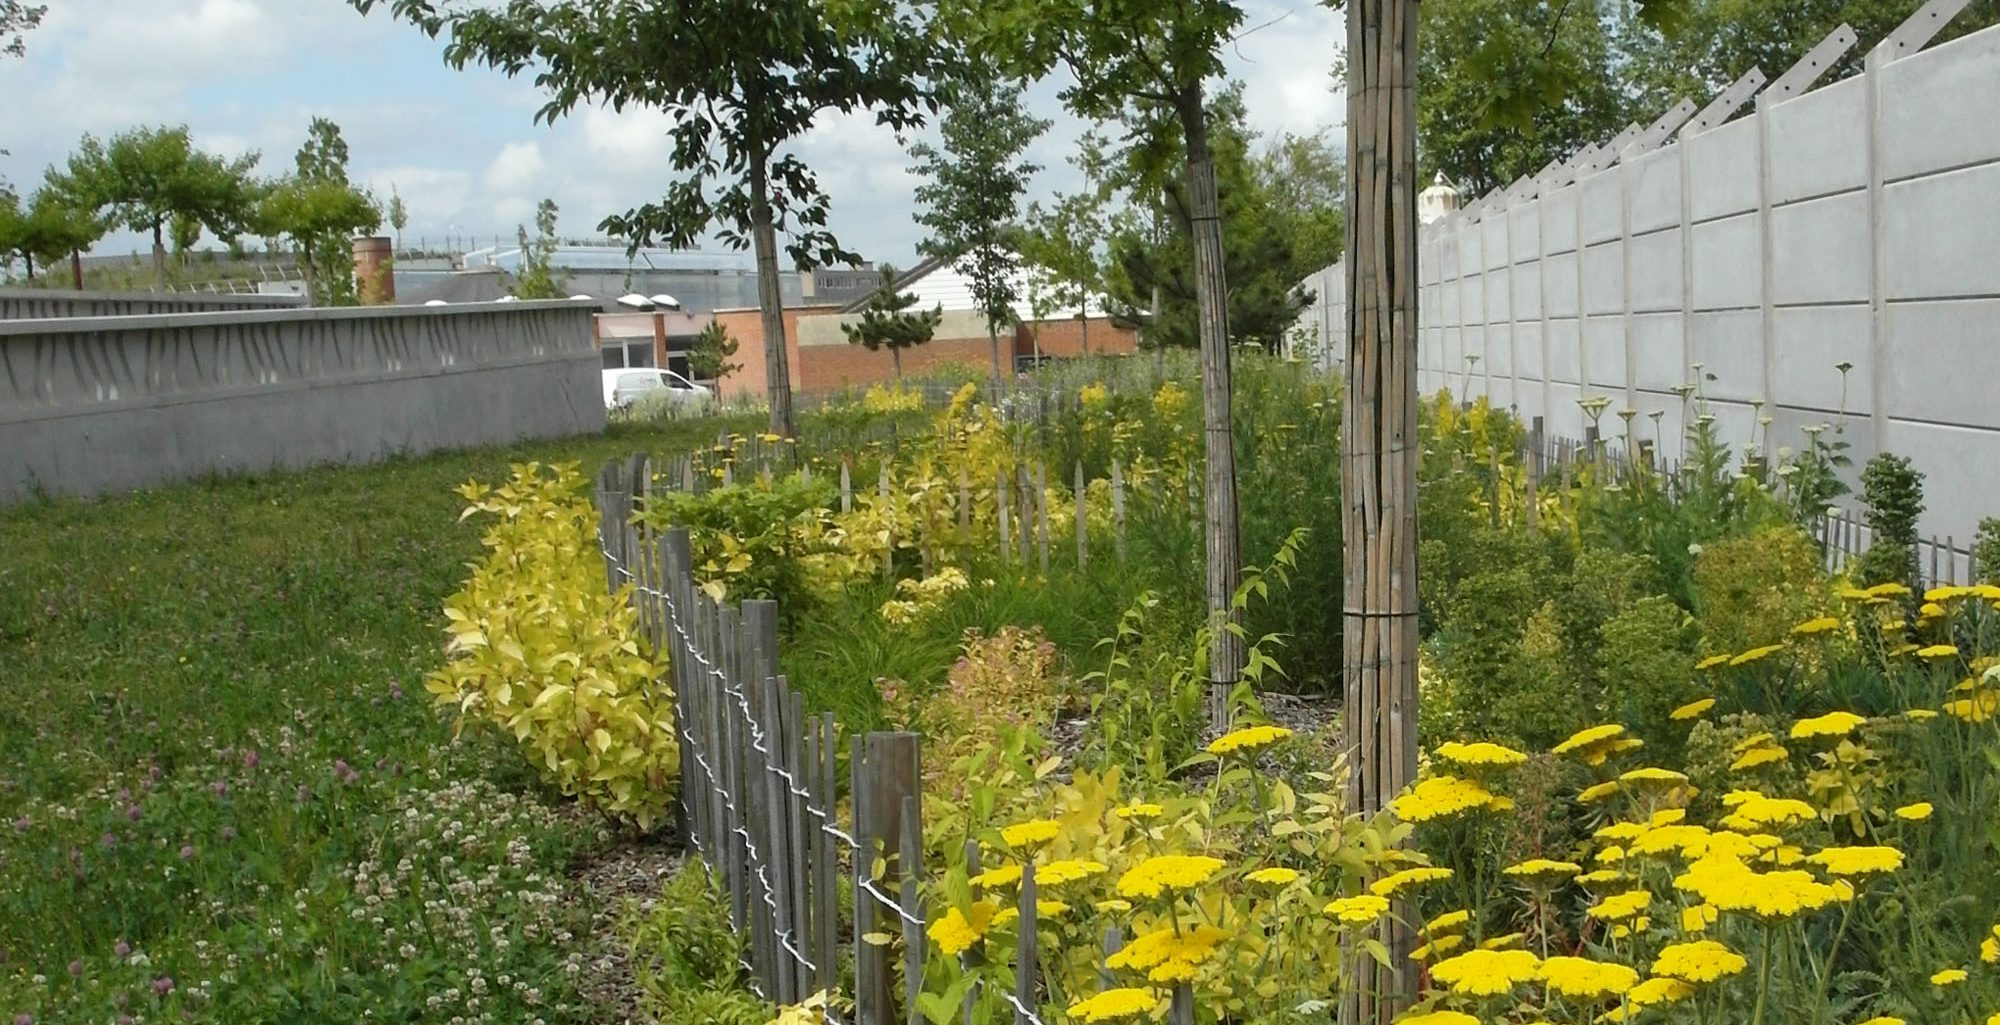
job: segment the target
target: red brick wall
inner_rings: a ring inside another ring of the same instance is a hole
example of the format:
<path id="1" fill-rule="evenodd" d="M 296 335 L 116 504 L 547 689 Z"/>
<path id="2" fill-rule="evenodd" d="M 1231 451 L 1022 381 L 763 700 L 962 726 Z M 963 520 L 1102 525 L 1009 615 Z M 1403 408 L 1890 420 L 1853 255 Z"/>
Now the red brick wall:
<path id="1" fill-rule="evenodd" d="M 735 361 L 742 367 L 719 382 L 720 392 L 725 397 L 746 394 L 764 394 L 767 386 L 766 368 L 761 312 L 755 309 L 716 312 L 713 317 L 739 345 Z M 782 312 L 787 340 L 789 377 L 794 390 L 801 390 L 801 367 L 797 343 L 799 316 L 835 312 L 838 306 L 791 307 Z"/>
<path id="2" fill-rule="evenodd" d="M 1118 354 L 1136 352 L 1136 332 L 1130 328 L 1116 326 L 1108 317 L 1094 317 L 1089 320 L 1086 334 L 1085 322 L 1074 319 L 1047 320 L 1023 324 L 1018 335 L 1019 350 L 1025 355 L 1034 351 L 1037 344 L 1044 355 L 1062 358 L 1084 355 L 1086 340 L 1089 354 Z"/>

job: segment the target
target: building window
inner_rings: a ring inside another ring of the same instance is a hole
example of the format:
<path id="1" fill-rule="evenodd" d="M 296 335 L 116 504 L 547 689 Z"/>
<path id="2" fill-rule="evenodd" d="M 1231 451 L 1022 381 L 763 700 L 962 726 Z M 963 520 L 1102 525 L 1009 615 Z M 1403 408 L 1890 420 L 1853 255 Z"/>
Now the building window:
<path id="1" fill-rule="evenodd" d="M 655 364 L 653 346 L 650 339 L 628 340 L 613 339 L 605 341 L 601 350 L 604 369 L 618 369 L 630 367 L 651 367 Z"/>

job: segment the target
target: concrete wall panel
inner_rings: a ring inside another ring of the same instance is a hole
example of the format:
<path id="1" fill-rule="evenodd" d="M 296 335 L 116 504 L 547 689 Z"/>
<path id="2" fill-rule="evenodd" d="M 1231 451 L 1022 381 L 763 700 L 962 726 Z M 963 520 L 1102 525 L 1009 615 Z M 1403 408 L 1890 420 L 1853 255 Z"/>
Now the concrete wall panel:
<path id="1" fill-rule="evenodd" d="M 1764 386 L 1762 349 L 1759 340 L 1761 329 L 1761 313 L 1757 311 L 1696 313 L 1693 324 L 1692 356 L 1687 365 L 1678 366 L 1675 384 L 1693 381 L 1692 363 L 1701 362 L 1704 375 L 1713 374 L 1717 380 L 1703 382 L 1706 394 L 1744 402 L 1761 396 Z"/>
<path id="2" fill-rule="evenodd" d="M 1697 311 L 1754 307 L 1761 303 L 1761 233 L 1757 217 L 1751 213 L 1695 224 L 1691 230 L 1693 250 L 1691 257 L 1693 306 Z"/>
<path id="3" fill-rule="evenodd" d="M 1676 147 L 1671 145 L 1642 155 L 1626 166 L 1631 207 L 1631 230 L 1635 235 L 1678 224 L 1680 219 L 1681 189 L 1680 155 Z"/>
<path id="4" fill-rule="evenodd" d="M 1620 237 L 1623 229 L 1622 205 L 1623 199 L 1622 169 L 1616 165 L 1609 169 L 1586 178 L 1579 183 L 1581 194 L 1581 206 L 1579 218 L 1583 244 L 1587 245 Z"/>
<path id="5" fill-rule="evenodd" d="M 1635 314 L 1630 321 L 1632 367 L 1635 386 L 1640 389 L 1669 390 L 1683 379 L 1683 359 L 1684 337 L 1681 314 L 1675 313 Z"/>
<path id="6" fill-rule="evenodd" d="M 1583 251 L 1584 283 L 1584 312 L 1591 314 L 1621 313 L 1624 309 L 1625 270 L 1622 255 L 1622 242 L 1614 241 L 1590 246 Z"/>
<path id="7" fill-rule="evenodd" d="M 1886 290 L 1888 299 L 2000 295 L 2000 164 L 1988 164 L 1887 186 L 1883 198 L 1883 240 L 1887 270 Z M 2000 137 L 2000 128 L 1990 133 Z"/>
<path id="8" fill-rule="evenodd" d="M 1635 312 L 1679 311 L 1683 300 L 1682 271 L 1682 248 L 1680 230 L 1676 228 L 1631 238 L 1631 275 L 1627 285 L 1631 292 L 1631 305 Z"/>
<path id="9" fill-rule="evenodd" d="M 1872 373 L 1868 352 L 1872 316 L 1867 307 L 1785 308 L 1774 313 L 1772 399 L 1779 404 L 1806 409 L 1833 412 L 1841 408 L 1842 377 L 1836 366 L 1844 361 L 1853 364 L 1847 375 L 1846 410 L 1866 416 L 1871 411 Z"/>
<path id="10" fill-rule="evenodd" d="M 1867 139 L 1865 82 L 1859 77 L 1838 82 L 1770 107 L 1772 201 L 1773 205 L 1865 187 L 1867 180 Z"/>
<path id="11" fill-rule="evenodd" d="M 1934 47 L 1888 65 L 1883 72 L 1881 119 L 1884 176 L 1891 181 L 1922 173 L 2000 159 L 2000 133 L 1994 130 L 1996 98 L 2000 98 L 2000 33 L 1981 32 Z"/>
<path id="12" fill-rule="evenodd" d="M 1885 396 L 1888 408 L 1903 418 L 1969 425 L 1991 423 L 2000 402 L 2000 298 L 1892 304 L 1887 315 L 1888 376 Z M 1995 495 L 1995 514 L 2000 516 L 2000 495 Z"/>
<path id="13" fill-rule="evenodd" d="M 1772 211 L 1773 300 L 1780 304 L 1830 303 L 1866 301 L 1870 294 L 1873 269 L 1866 195 L 1856 193 L 1780 207 Z"/>
<path id="14" fill-rule="evenodd" d="M 1752 211 L 1758 208 L 1758 139 L 1755 115 L 1729 123 L 1679 143 L 1689 148 L 1691 194 L 1690 199 L 1691 217 L 1698 221 Z"/>

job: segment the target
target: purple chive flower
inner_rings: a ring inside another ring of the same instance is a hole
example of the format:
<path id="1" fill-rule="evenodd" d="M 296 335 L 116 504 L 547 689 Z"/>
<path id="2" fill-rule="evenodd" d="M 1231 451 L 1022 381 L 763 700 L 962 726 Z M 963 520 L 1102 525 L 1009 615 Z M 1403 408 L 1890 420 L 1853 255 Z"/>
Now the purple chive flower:
<path id="1" fill-rule="evenodd" d="M 218 780 L 212 784 L 212 789 L 215 795 L 219 797 L 227 794 L 228 790 L 228 783 L 224 780 Z"/>
<path id="2" fill-rule="evenodd" d="M 246 750 L 243 755 L 243 764 L 246 769 L 254 769 L 258 766 L 260 759 L 258 752 L 254 750 Z"/>
<path id="3" fill-rule="evenodd" d="M 171 976 L 161 976 L 152 983 L 152 989 L 156 995 L 163 996 L 173 991 L 175 987 L 175 983 Z"/>
<path id="4" fill-rule="evenodd" d="M 401 700 L 404 695 L 400 683 L 396 681 L 392 681 L 389 686 L 389 691 L 393 700 Z"/>
<path id="5" fill-rule="evenodd" d="M 126 818 L 130 821 L 136 822 L 140 820 L 143 814 L 141 806 L 135 803 L 128 806 L 126 810 Z"/>
<path id="6" fill-rule="evenodd" d="M 72 961 L 68 966 L 69 975 L 80 977 L 84 971 L 84 962 L 80 959 Z"/>
<path id="7" fill-rule="evenodd" d="M 235 839 L 237 835 L 237 830 L 232 826 L 223 826 L 220 832 L 221 838 L 226 841 L 231 841 Z"/>
<path id="8" fill-rule="evenodd" d="M 31 1014 L 23 1012 L 15 1016 L 13 1020 L 14 1025 L 34 1025 L 34 1020 Z"/>
<path id="9" fill-rule="evenodd" d="M 109 831 L 102 833 L 100 840 L 101 846 L 107 849 L 114 848 L 117 844 L 117 837 Z"/>
<path id="10" fill-rule="evenodd" d="M 127 1014 L 120 1014 L 116 1020 L 116 1025 L 135 1025 L 135 1019 L 131 1016 Z"/>
<path id="11" fill-rule="evenodd" d="M 195 847 L 191 844 L 185 844 L 180 848 L 179 855 L 183 860 L 191 859 L 195 854 Z"/>
<path id="12" fill-rule="evenodd" d="M 297 787 L 295 794 L 295 800 L 299 802 L 307 801 L 311 796 L 311 789 L 307 786 L 302 784 Z"/>
<path id="13" fill-rule="evenodd" d="M 27 817 L 23 816 L 16 819 L 13 824 L 15 830 L 20 833 L 26 833 L 31 827 L 32 823 Z"/>
<path id="14" fill-rule="evenodd" d="M 117 940 L 114 946 L 114 952 L 115 956 L 122 959 L 130 955 L 132 948 L 123 938 Z"/>

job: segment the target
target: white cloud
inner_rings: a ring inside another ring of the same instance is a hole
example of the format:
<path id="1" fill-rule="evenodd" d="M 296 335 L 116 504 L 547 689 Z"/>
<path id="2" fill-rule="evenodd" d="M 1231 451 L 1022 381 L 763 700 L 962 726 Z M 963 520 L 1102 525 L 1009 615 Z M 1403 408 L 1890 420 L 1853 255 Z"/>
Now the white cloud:
<path id="1" fill-rule="evenodd" d="M 0 142 L 15 154 L 0 160 L 0 173 L 29 188 L 45 164 L 60 161 L 84 130 L 103 135 L 141 124 L 188 122 L 202 146 L 228 155 L 260 150 L 265 174 L 286 172 L 311 116 L 329 116 L 341 124 L 353 155 L 350 173 L 385 199 L 393 182 L 411 211 L 406 236 L 510 235 L 544 195 L 558 200 L 564 233 L 587 234 L 606 216 L 660 198 L 672 177 L 671 117 L 658 111 L 580 107 L 550 127 L 534 122 L 544 98 L 529 82 L 478 69 L 459 74 L 443 68 L 437 43 L 379 14 L 363 19 L 341 0 L 68 0 L 52 6 L 45 24 L 28 38 L 29 57 L 0 61 Z M 1265 135 L 1339 128 L 1343 102 L 1328 73 L 1344 34 L 1341 14 L 1305 0 L 1244 0 L 1246 29 L 1273 21 L 1223 49 L 1230 75 L 1243 81 L 1252 125 Z M 792 146 L 833 198 L 832 227 L 845 243 L 870 258 L 909 262 L 923 230 L 913 223 L 915 179 L 902 141 L 867 114 L 827 113 Z M 1030 198 L 1078 188 L 1078 173 L 1066 163 L 1086 125 L 1068 115 L 1055 97 L 1066 81 L 1059 78 L 1031 87 L 1023 105 L 1055 123 L 1029 153 L 1042 166 Z"/>
<path id="2" fill-rule="evenodd" d="M 486 188 L 497 193 L 518 193 L 532 190 L 542 179 L 549 166 L 538 143 L 531 141 L 507 144 L 488 166 L 485 176 Z"/>

